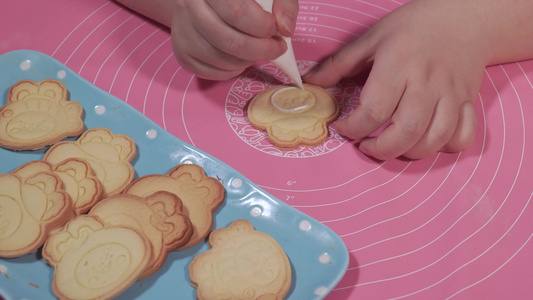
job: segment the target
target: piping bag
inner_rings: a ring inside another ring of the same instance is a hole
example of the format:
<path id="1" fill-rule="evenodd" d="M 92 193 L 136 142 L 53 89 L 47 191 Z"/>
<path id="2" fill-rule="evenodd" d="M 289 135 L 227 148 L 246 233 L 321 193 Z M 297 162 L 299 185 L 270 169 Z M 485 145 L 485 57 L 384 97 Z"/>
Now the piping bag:
<path id="1" fill-rule="evenodd" d="M 287 51 L 275 60 L 272 60 L 272 64 L 273 63 L 289 76 L 293 83 L 296 84 L 299 88 L 304 89 L 300 73 L 299 72 L 296 61 L 292 45 L 291 38 L 282 36 L 278 32 L 278 36 L 282 37 L 285 41 L 287 45 Z M 273 0 L 255 0 L 263 9 L 271 13 L 272 11 Z"/>

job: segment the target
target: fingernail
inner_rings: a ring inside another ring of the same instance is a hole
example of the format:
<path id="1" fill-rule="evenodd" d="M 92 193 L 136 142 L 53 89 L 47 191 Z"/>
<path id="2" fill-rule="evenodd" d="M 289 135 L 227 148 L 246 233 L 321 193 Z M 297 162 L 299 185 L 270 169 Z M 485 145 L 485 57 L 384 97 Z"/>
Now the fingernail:
<path id="1" fill-rule="evenodd" d="M 283 27 L 284 31 L 290 33 L 286 36 L 292 36 L 294 33 L 294 28 L 295 26 L 292 15 L 285 13 L 284 13 L 281 18 L 281 26 Z"/>

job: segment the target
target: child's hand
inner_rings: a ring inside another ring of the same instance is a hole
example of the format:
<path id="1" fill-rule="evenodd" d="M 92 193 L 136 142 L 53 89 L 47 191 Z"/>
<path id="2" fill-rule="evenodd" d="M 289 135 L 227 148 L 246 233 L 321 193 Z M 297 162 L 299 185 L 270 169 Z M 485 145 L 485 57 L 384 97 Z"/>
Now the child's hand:
<path id="1" fill-rule="evenodd" d="M 324 62 L 318 71 L 305 77 L 307 82 L 331 87 L 344 77 L 352 76 L 370 67 L 371 71 L 362 91 L 360 106 L 347 118 L 337 121 L 336 128 L 339 133 L 349 138 L 360 141 L 359 147 L 362 152 L 381 160 L 402 156 L 410 158 L 420 158 L 441 151 L 460 151 L 472 144 L 475 134 L 477 121 L 473 103 L 477 98 L 487 61 L 486 48 L 481 22 L 472 22 L 476 17 L 475 12 L 462 10 L 462 6 L 447 5 L 440 1 L 415 1 L 402 7 L 385 17 L 373 26 L 366 35 L 344 48 Z M 390 125 L 380 134 L 374 137 L 368 136 L 390 120 Z"/>
<path id="2" fill-rule="evenodd" d="M 286 44 L 282 39 L 274 36 L 279 32 L 285 36 L 291 36 L 294 31 L 298 9 L 298 0 L 274 0 L 272 15 L 265 11 L 254 0 L 178 0 L 172 16 L 171 29 L 172 41 L 174 52 L 181 66 L 202 78 L 216 80 L 224 80 L 238 75 L 258 60 L 273 60 L 285 52 L 287 48 Z"/>

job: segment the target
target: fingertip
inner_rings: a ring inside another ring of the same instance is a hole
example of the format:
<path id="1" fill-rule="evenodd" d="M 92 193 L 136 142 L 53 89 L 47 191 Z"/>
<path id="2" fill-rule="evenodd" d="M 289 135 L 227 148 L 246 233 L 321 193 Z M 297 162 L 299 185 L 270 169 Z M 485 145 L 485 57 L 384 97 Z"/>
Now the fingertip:
<path id="1" fill-rule="evenodd" d="M 350 138 L 348 135 L 348 129 L 347 131 L 348 126 L 347 122 L 347 118 L 342 118 L 344 119 L 339 119 L 335 122 L 334 127 L 338 134 L 344 137 L 349 138 Z"/>
<path id="2" fill-rule="evenodd" d="M 280 34 L 285 37 L 289 37 L 293 35 L 295 31 L 296 24 L 299 7 L 297 0 L 293 0 L 289 1 L 284 0 L 282 1 L 273 1 L 272 13 L 276 16 L 277 28 Z"/>
<path id="3" fill-rule="evenodd" d="M 296 24 L 296 20 L 293 15 L 288 13 L 284 13 L 280 16 L 279 16 L 277 21 L 278 23 L 277 32 L 278 30 L 280 34 L 285 37 L 289 37 L 293 35 L 295 31 Z"/>
<path id="4" fill-rule="evenodd" d="M 326 62 L 311 70 L 302 76 L 302 80 L 305 82 L 323 87 L 331 87 L 337 84 L 341 78 L 334 68 L 331 63 Z"/>
<path id="5" fill-rule="evenodd" d="M 359 150 L 364 154 L 377 160 L 384 161 L 394 158 L 395 157 L 389 157 L 378 151 L 377 144 L 376 146 L 377 140 L 377 138 L 367 138 L 360 142 L 359 146 Z"/>

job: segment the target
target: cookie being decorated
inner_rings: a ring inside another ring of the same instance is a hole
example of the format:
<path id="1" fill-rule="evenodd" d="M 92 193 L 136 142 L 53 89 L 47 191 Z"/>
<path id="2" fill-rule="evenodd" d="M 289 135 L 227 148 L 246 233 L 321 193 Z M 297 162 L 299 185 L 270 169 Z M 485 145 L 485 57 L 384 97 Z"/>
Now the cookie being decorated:
<path id="1" fill-rule="evenodd" d="M 272 144 L 278 148 L 288 150 L 297 148 L 301 146 L 312 147 L 320 145 L 329 137 L 328 124 L 332 123 L 339 115 L 339 108 L 336 100 L 331 94 L 321 87 L 308 84 L 304 84 L 304 89 L 288 85 L 275 86 L 256 95 L 250 102 L 247 111 L 248 119 L 253 127 L 266 132 Z"/>
<path id="2" fill-rule="evenodd" d="M 7 104 L 0 108 L 0 147 L 13 150 L 36 150 L 55 143 L 67 137 L 79 136 L 84 130 L 82 106 L 77 102 L 69 100 L 69 93 L 63 84 L 58 80 L 47 79 L 42 81 L 22 80 L 11 87 L 8 93 Z"/>
<path id="3" fill-rule="evenodd" d="M 283 249 L 273 238 L 264 232 L 256 231 L 250 222 L 242 218 L 231 223 L 228 227 L 214 230 L 209 237 L 209 245 L 211 249 L 196 256 L 189 266 L 191 285 L 197 288 L 197 299 L 233 299 L 237 300 L 254 299 L 272 299 L 280 300 L 284 298 L 291 286 L 291 267 L 288 259 Z"/>

